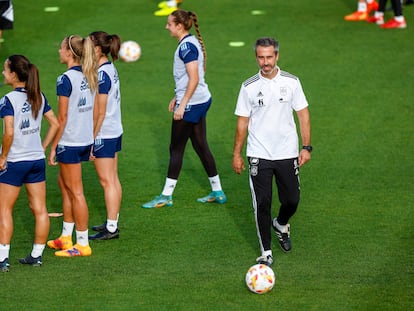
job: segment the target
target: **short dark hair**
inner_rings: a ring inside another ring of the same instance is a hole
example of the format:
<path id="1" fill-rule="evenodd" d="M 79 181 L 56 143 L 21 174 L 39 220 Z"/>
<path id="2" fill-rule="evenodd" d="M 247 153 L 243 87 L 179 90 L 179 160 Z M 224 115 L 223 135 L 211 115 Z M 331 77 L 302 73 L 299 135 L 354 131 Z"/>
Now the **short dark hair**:
<path id="1" fill-rule="evenodd" d="M 269 46 L 273 46 L 274 48 L 274 52 L 277 53 L 279 52 L 279 43 L 274 38 L 270 37 L 262 37 L 258 39 L 257 38 L 254 49 L 256 52 L 257 47 L 260 46 L 268 47 Z"/>

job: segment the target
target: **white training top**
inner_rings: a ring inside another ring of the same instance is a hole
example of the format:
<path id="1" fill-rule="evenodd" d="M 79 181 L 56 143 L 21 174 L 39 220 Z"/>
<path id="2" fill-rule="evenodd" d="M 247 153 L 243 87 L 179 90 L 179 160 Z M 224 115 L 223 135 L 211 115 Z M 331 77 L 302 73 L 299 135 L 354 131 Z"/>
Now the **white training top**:
<path id="1" fill-rule="evenodd" d="M 279 73 L 272 79 L 268 79 L 263 77 L 260 72 L 243 82 L 240 91 L 235 112 L 237 116 L 249 117 L 248 135 L 246 152 L 248 157 L 255 157 L 270 160 L 280 160 L 298 157 L 298 137 L 296 125 L 294 120 L 293 111 L 298 111 L 307 107 L 308 103 L 303 92 L 301 84 L 298 78 L 277 68 Z"/>
<path id="2" fill-rule="evenodd" d="M 177 105 L 180 103 L 186 91 L 189 78 L 185 68 L 186 63 L 193 61 L 198 61 L 198 65 L 199 81 L 197 87 L 188 104 L 189 105 L 193 105 L 205 103 L 211 98 L 211 94 L 204 79 L 205 72 L 204 71 L 204 57 L 201 46 L 197 39 L 193 35 L 189 34 L 180 41 L 175 53 L 173 71 L 175 83 L 175 92 L 177 101 Z"/>
<path id="3" fill-rule="evenodd" d="M 81 70 L 80 66 L 74 66 L 57 78 L 57 95 L 62 96 L 69 97 L 67 122 L 64 131 L 58 145 L 71 146 L 87 146 L 93 144 L 93 114 L 94 96 L 91 92 L 86 79 Z"/>
<path id="4" fill-rule="evenodd" d="M 51 108 L 43 94 L 42 95 L 42 104 L 36 119 L 33 116 L 31 106 L 27 101 L 27 95 L 25 89 L 21 88 L 17 88 L 0 99 L 0 116 L 3 118 L 8 115 L 12 115 L 14 118 L 14 135 L 11 147 L 6 160 L 11 162 L 24 161 L 30 161 L 44 159 L 45 157 L 40 134 L 43 114 L 49 111 Z M 1 152 L 1 145 L 0 147 L 0 154 Z"/>
<path id="5" fill-rule="evenodd" d="M 100 130 L 96 138 L 116 138 L 122 135 L 123 131 L 122 123 L 121 118 L 121 104 L 120 83 L 117 70 L 114 65 L 110 62 L 106 62 L 99 67 L 98 72 L 99 87 L 98 94 L 106 94 L 108 95 L 106 107 L 106 112 L 104 120 Z"/>

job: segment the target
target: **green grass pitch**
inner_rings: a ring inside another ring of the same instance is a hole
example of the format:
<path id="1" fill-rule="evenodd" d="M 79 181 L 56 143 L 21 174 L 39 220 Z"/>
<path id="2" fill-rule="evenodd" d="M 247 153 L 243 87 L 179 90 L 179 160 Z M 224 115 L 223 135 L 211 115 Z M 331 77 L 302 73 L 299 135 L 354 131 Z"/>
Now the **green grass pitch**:
<path id="1" fill-rule="evenodd" d="M 17 258 L 26 256 L 32 247 L 33 219 L 23 190 L 14 210 L 15 230 L 11 245 L 9 273 L 0 275 L 0 310 L 367 310 L 410 310 L 414 304 L 414 194 L 414 111 L 414 5 L 404 6 L 408 29 L 385 31 L 365 22 L 345 22 L 342 17 L 356 9 L 357 0 L 286 1 L 282 0 L 239 1 L 221 0 L 184 0 L 181 8 L 198 13 L 201 31 L 207 48 L 208 58 L 206 78 L 213 95 L 213 104 L 208 115 L 208 137 L 228 199 L 225 205 L 201 205 L 195 199 L 209 193 L 209 184 L 200 162 L 189 144 L 185 156 L 183 169 L 174 196 L 174 207 L 146 211 L 139 206 L 161 192 L 167 168 L 171 116 L 166 107 L 173 94 L 172 59 L 177 42 L 165 29 L 166 18 L 152 16 L 157 7 L 157 0 L 86 1 L 76 0 L 47 0 L 31 1 L 15 0 L 15 30 L 3 32 L 5 41 L 0 48 L 0 58 L 2 62 L 11 54 L 24 54 L 40 68 L 42 90 L 56 110 L 55 80 L 66 68 L 59 62 L 58 47 L 64 36 L 100 30 L 119 34 L 123 40 L 135 40 L 142 46 L 142 58 L 136 63 L 116 63 L 121 81 L 124 139 L 119 171 L 124 193 L 120 218 L 120 240 L 90 242 L 94 253 L 88 258 L 55 258 L 52 250 L 45 249 L 42 268 L 19 266 Z M 236 118 L 233 114 L 240 84 L 258 70 L 254 59 L 253 46 L 256 37 L 275 36 L 280 42 L 280 67 L 300 77 L 310 105 L 312 124 L 313 159 L 301 171 L 302 199 L 297 213 L 291 221 L 293 251 L 288 254 L 282 253 L 274 238 L 273 247 L 276 285 L 270 293 L 263 295 L 250 294 L 244 283 L 245 273 L 259 253 L 246 171 L 242 176 L 235 175 L 231 167 L 233 141 Z M 90 226 L 101 223 L 106 217 L 102 191 L 91 163 L 84 163 L 84 187 L 90 211 Z M 57 167 L 48 167 L 48 211 L 61 211 L 60 193 L 56 181 Z M 62 218 L 51 218 L 50 239 L 60 235 Z M 229 41 L 244 41 L 243 47 L 229 47 Z M 60 7 L 58 12 L 45 12 L 44 7 Z M 0 96 L 10 91 L 10 86 L 0 87 Z M 255 10 L 264 11 L 261 15 L 250 14 Z"/>

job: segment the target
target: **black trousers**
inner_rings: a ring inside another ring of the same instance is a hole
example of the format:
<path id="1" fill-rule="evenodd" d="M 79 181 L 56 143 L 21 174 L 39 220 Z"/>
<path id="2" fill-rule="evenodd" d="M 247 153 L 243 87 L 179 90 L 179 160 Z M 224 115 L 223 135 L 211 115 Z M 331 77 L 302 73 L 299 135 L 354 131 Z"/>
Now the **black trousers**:
<path id="1" fill-rule="evenodd" d="M 171 129 L 170 156 L 167 177 L 173 179 L 178 179 L 182 167 L 185 148 L 188 140 L 190 140 L 195 151 L 200 159 L 208 177 L 212 177 L 218 174 L 214 157 L 208 145 L 206 131 L 206 118 L 202 117 L 198 123 L 193 123 L 182 120 L 173 120 Z"/>
<path id="2" fill-rule="evenodd" d="M 0 30 L 9 29 L 13 29 L 13 21 L 11 21 L 7 19 L 2 16 L 9 8 L 11 5 L 11 1 L 0 1 Z"/>
<path id="3" fill-rule="evenodd" d="M 300 198 L 299 164 L 297 158 L 282 160 L 267 160 L 249 157 L 249 179 L 256 225 L 261 251 L 271 250 L 272 218 L 271 212 L 273 188 L 273 179 L 275 179 L 278 195 L 280 205 L 277 218 L 280 225 L 286 225 L 290 219 L 296 212 Z"/>
<path id="4" fill-rule="evenodd" d="M 401 0 L 391 0 L 391 3 L 393 11 L 395 16 L 401 16 L 402 14 L 402 7 Z M 379 3 L 379 7 L 378 11 L 383 12 L 385 12 L 387 0 L 380 0 Z"/>

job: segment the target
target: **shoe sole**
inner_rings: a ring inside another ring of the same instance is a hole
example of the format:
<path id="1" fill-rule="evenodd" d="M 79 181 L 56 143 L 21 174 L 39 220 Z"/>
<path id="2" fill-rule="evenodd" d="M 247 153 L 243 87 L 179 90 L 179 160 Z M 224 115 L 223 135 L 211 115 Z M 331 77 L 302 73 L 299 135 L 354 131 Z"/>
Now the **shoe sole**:
<path id="1" fill-rule="evenodd" d="M 383 27 L 379 26 L 383 29 L 406 29 L 407 27 L 408 26 L 404 26 L 400 27 L 402 26 L 394 27 Z"/>
<path id="2" fill-rule="evenodd" d="M 366 21 L 366 19 L 364 18 L 362 19 L 343 19 L 346 21 L 356 21 L 354 22 L 362 21 Z"/>
<path id="3" fill-rule="evenodd" d="M 91 256 L 91 254 L 87 254 L 73 255 L 57 255 L 55 252 L 55 255 L 56 257 L 65 258 L 83 257 L 87 257 Z"/>
<path id="4" fill-rule="evenodd" d="M 169 207 L 173 206 L 173 203 L 169 203 L 165 202 L 166 203 L 161 203 L 150 206 L 148 205 L 142 205 L 142 208 L 150 209 L 155 208 L 160 208 L 165 206 Z"/>
<path id="5" fill-rule="evenodd" d="M 88 239 L 91 240 L 97 241 L 102 240 L 108 240 L 115 239 L 119 239 L 119 232 L 118 234 L 103 236 L 104 237 L 99 237 L 95 238 L 94 236 L 89 236 Z"/>
<path id="6" fill-rule="evenodd" d="M 223 197 L 214 197 L 216 198 L 212 198 L 205 200 L 201 198 L 197 199 L 197 202 L 202 203 L 214 203 L 223 204 L 227 202 L 227 199 Z"/>
<path id="7" fill-rule="evenodd" d="M 110 240 L 113 239 L 119 239 L 119 234 L 118 236 L 108 237 L 98 238 L 94 238 L 91 236 L 88 237 L 89 240 L 96 241 Z"/>
<path id="8" fill-rule="evenodd" d="M 42 263 L 29 263 L 21 261 L 20 260 L 19 258 L 19 263 L 25 265 L 29 265 L 35 267 L 41 267 L 42 265 Z"/>

